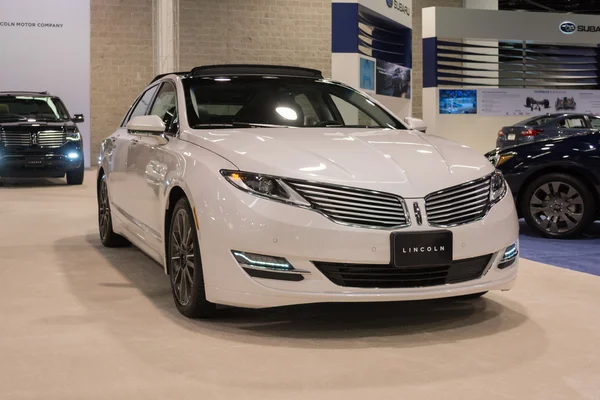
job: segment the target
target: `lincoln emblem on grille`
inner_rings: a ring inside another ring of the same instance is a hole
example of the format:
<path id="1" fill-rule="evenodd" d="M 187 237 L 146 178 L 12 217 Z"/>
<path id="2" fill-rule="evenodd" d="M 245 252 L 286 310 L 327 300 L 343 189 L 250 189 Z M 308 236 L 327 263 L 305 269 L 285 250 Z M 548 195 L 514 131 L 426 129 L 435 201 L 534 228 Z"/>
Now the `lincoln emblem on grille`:
<path id="1" fill-rule="evenodd" d="M 416 218 L 417 223 L 418 225 L 422 225 L 422 215 L 420 209 L 420 208 L 417 202 L 414 202 L 413 205 L 414 210 Z"/>
<path id="2" fill-rule="evenodd" d="M 31 136 L 31 145 L 38 145 L 39 139 L 39 134 L 37 133 L 32 133 Z"/>

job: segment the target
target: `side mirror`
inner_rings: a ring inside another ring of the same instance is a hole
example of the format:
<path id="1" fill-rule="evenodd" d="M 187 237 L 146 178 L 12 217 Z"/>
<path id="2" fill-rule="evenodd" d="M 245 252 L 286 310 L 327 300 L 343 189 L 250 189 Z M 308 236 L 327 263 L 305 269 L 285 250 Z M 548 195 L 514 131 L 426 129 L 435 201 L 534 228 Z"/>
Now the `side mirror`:
<path id="1" fill-rule="evenodd" d="M 82 114 L 74 114 L 72 120 L 72 122 L 77 123 L 83 123 L 84 121 L 84 115 Z"/>
<path id="2" fill-rule="evenodd" d="M 165 124 L 161 118 L 155 115 L 144 115 L 142 116 L 138 116 L 133 118 L 127 123 L 126 127 L 129 132 L 133 134 L 159 135 L 165 132 L 166 128 Z"/>
<path id="3" fill-rule="evenodd" d="M 168 144 L 168 139 L 165 134 L 166 127 L 162 119 L 155 115 L 144 115 L 132 118 L 126 125 L 128 132 L 134 135 L 148 137 L 153 139 L 160 145 Z"/>
<path id="4" fill-rule="evenodd" d="M 425 122 L 421 119 L 409 117 L 404 117 L 404 122 L 412 129 L 420 131 L 424 133 L 426 132 L 427 128 L 427 126 Z"/>

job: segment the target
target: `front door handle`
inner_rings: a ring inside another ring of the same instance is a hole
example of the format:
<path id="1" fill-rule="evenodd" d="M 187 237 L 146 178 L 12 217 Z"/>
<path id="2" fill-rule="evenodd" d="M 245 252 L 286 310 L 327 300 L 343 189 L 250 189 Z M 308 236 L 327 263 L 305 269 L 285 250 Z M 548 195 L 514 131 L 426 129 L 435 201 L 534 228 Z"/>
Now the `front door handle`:
<path id="1" fill-rule="evenodd" d="M 138 139 L 131 139 L 131 141 L 130 141 L 132 145 L 136 145 L 140 142 L 139 141 Z"/>

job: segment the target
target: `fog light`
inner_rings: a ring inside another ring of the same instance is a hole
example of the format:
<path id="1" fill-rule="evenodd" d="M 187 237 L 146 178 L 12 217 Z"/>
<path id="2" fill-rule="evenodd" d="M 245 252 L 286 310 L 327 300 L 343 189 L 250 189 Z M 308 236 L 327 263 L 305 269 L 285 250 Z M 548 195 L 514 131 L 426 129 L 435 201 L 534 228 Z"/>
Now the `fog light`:
<path id="1" fill-rule="evenodd" d="M 67 157 L 72 160 L 77 159 L 79 158 L 79 154 L 75 152 L 70 152 L 72 153 L 68 153 Z"/>
<path id="2" fill-rule="evenodd" d="M 506 248 L 504 252 L 504 254 L 498 266 L 499 269 L 503 269 L 508 267 L 513 264 L 516 260 L 518 255 L 518 242 L 516 242 Z"/>
<path id="3" fill-rule="evenodd" d="M 296 269 L 284 258 L 237 251 L 232 251 L 232 253 L 239 264 L 250 276 L 269 279 L 298 281 L 303 280 L 303 275 L 311 272 Z"/>

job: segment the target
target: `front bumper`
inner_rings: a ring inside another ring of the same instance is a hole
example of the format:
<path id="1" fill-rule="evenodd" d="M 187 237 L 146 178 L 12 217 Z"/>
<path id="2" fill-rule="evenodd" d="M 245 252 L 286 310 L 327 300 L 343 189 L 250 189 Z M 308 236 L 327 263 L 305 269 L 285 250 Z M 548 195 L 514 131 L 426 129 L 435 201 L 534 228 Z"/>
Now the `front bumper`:
<path id="1" fill-rule="evenodd" d="M 323 302 L 363 302 L 429 299 L 456 296 L 492 290 L 508 290 L 513 286 L 517 273 L 518 259 L 508 268 L 498 269 L 505 248 L 518 240 L 518 223 L 512 196 L 509 192 L 482 220 L 449 229 L 453 232 L 453 259 L 460 260 L 486 255 L 492 256 L 482 277 L 464 282 L 424 287 L 390 288 L 362 288 L 337 286 L 314 265 L 313 261 L 336 263 L 371 264 L 389 265 L 391 260 L 390 237 L 392 231 L 351 227 L 334 223 L 316 212 L 257 198 L 227 185 L 220 190 L 217 199 L 197 206 L 200 242 L 207 300 L 220 304 L 256 308 Z M 280 280 L 251 277 L 238 263 L 232 254 L 232 250 L 286 258 L 294 268 L 307 272 L 301 281 Z M 430 227 L 425 218 L 421 227 L 414 222 L 411 226 L 396 230 L 402 232 L 433 231 L 441 228 Z M 421 210 L 425 210 L 424 199 L 409 199 L 418 202 Z M 416 220 L 410 209 L 412 222 Z"/>
<path id="2" fill-rule="evenodd" d="M 14 178 L 43 177 L 60 177 L 64 176 L 66 172 L 80 168 L 83 161 L 83 151 L 80 142 L 69 142 L 58 148 L 48 149 L 33 148 L 13 149 L 0 148 L 0 176 Z"/>

